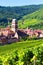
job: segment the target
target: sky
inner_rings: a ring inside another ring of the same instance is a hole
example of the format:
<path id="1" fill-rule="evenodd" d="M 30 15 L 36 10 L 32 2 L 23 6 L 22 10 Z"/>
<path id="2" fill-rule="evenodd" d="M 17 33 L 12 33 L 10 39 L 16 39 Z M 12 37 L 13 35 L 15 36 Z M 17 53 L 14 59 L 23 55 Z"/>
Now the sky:
<path id="1" fill-rule="evenodd" d="M 43 4 L 43 0 L 0 0 L 0 6 L 19 6 L 28 5 L 37 4 L 35 5 L 42 4 Z"/>

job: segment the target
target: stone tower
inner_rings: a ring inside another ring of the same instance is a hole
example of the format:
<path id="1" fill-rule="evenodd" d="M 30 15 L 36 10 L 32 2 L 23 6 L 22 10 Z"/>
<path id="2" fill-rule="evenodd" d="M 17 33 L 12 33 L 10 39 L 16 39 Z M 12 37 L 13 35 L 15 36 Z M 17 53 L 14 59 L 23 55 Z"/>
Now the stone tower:
<path id="1" fill-rule="evenodd" d="M 16 19 L 13 19 L 12 22 L 11 29 L 15 34 L 15 36 L 14 37 L 18 39 L 18 32 L 17 34 L 18 27 L 18 23 Z"/>
<path id="2" fill-rule="evenodd" d="M 16 19 L 13 19 L 12 22 L 11 28 L 13 32 L 17 32 L 18 27 L 18 23 Z"/>

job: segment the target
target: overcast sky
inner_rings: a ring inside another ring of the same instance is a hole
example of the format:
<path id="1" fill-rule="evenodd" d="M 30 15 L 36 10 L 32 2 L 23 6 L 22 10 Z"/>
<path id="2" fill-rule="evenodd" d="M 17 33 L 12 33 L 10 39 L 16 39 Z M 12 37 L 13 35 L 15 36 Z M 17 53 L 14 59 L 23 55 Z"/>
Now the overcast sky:
<path id="1" fill-rule="evenodd" d="M 27 5 L 38 4 L 43 4 L 43 0 L 0 0 L 0 6 L 18 6 Z"/>

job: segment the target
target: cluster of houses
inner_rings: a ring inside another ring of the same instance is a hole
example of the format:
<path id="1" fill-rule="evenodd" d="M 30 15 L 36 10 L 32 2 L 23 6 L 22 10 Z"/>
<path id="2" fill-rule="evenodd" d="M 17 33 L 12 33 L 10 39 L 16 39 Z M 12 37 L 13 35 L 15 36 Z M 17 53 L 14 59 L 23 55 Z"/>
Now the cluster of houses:
<path id="1" fill-rule="evenodd" d="M 35 37 L 33 36 L 40 38 L 42 38 L 43 36 L 43 30 L 38 30 L 40 29 L 35 30 L 29 29 L 28 28 L 23 31 L 27 32 L 25 33 L 31 37 Z"/>
<path id="2" fill-rule="evenodd" d="M 7 27 L 8 28 L 0 28 L 0 44 L 12 43 L 13 42 L 18 42 L 18 38 L 17 29 L 17 24 L 16 19 L 13 19 L 12 22 L 11 28 Z"/>
<path id="3" fill-rule="evenodd" d="M 4 44 L 9 43 L 16 42 L 20 41 L 20 37 L 24 37 L 29 36 L 32 38 L 34 36 L 41 38 L 43 37 L 43 30 L 34 30 L 26 28 L 27 29 L 18 29 L 18 23 L 16 19 L 13 19 L 12 21 L 11 28 L 7 27 L 8 28 L 0 28 L 0 44 Z"/>

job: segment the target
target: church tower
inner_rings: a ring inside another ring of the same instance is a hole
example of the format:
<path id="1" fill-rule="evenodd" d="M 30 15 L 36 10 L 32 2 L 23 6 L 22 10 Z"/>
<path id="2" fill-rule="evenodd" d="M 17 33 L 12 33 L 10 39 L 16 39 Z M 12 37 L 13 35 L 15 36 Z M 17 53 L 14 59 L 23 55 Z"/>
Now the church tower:
<path id="1" fill-rule="evenodd" d="M 11 28 L 13 32 L 17 32 L 18 27 L 18 23 L 16 19 L 13 19 L 12 22 Z"/>
<path id="2" fill-rule="evenodd" d="M 18 23 L 16 19 L 13 19 L 12 22 L 11 29 L 15 34 L 15 36 L 14 37 L 18 39 L 18 32 L 17 34 L 18 27 Z"/>

